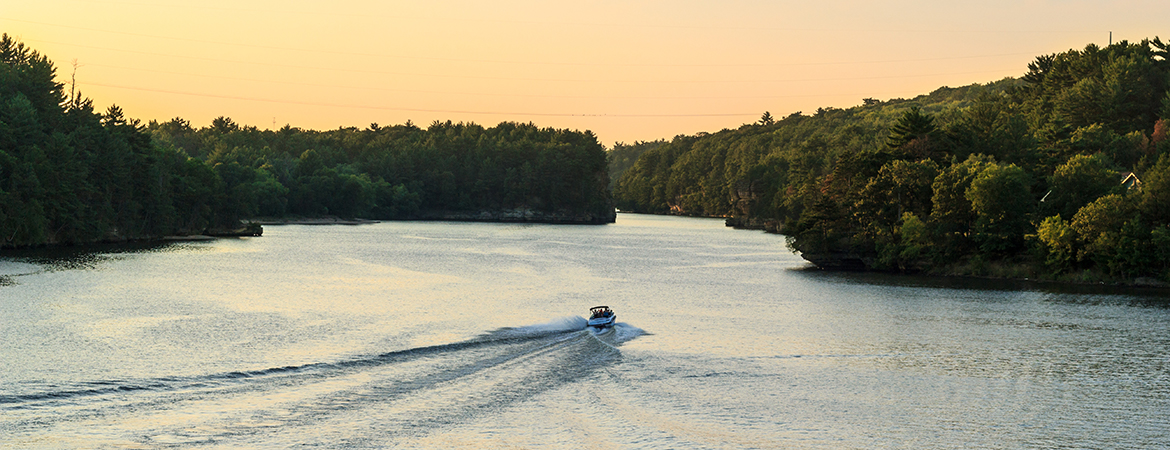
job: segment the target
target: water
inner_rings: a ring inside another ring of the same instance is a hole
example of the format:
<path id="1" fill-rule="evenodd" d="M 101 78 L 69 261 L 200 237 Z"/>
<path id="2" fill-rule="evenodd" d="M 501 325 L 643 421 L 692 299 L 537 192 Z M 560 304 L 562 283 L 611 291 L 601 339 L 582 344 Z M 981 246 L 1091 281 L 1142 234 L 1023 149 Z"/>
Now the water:
<path id="1" fill-rule="evenodd" d="M 776 236 L 726 229 L 719 220 L 623 215 L 609 227 L 398 222 L 358 226 L 271 226 L 263 237 L 104 250 L 5 254 L 0 270 L 0 448 L 471 447 L 526 448 L 1156 448 L 1170 442 L 1170 309 L 1164 292 L 828 273 L 808 269 Z M 611 305 L 620 325 L 602 334 L 585 328 L 583 315 L 595 304 Z"/>

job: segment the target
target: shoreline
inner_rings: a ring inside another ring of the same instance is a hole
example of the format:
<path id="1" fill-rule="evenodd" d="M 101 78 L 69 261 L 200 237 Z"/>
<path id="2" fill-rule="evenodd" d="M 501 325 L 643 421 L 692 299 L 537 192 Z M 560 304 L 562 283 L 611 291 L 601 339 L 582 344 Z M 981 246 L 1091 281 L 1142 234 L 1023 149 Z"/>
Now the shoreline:
<path id="1" fill-rule="evenodd" d="M 515 209 L 462 211 L 438 210 L 419 211 L 406 218 L 382 220 L 358 218 L 342 218 L 334 216 L 310 217 L 288 217 L 284 218 L 258 217 L 244 220 L 243 222 L 261 225 L 359 225 L 401 221 L 438 222 L 530 223 L 535 224 L 570 225 L 604 225 L 616 221 L 616 210 L 608 215 L 583 212 L 553 211 L 554 212 L 538 211 L 526 208 Z"/>
<path id="2" fill-rule="evenodd" d="M 830 272 L 855 273 L 875 273 L 941 279 L 957 279 L 998 280 L 1069 286 L 1110 286 L 1127 288 L 1160 290 L 1170 292 L 1170 282 L 1147 277 L 1120 280 L 1101 273 L 1084 271 L 1075 273 L 1068 273 L 1056 276 L 1040 273 L 1034 265 L 1001 261 L 986 261 L 976 264 L 970 260 L 957 261 L 945 267 L 912 271 L 870 269 L 857 255 L 814 255 L 811 260 L 802 253 L 796 253 L 813 267 L 809 269 Z M 784 236 L 783 227 L 775 221 L 749 220 L 739 217 L 726 217 L 725 226 L 736 230 L 749 230 Z M 1019 276 L 1003 275 L 996 275 L 997 272 L 1021 274 Z M 970 269 L 974 263 L 982 270 L 975 271 L 962 269 Z M 812 260 L 820 260 L 822 264 L 818 264 Z M 1071 279 L 1080 276 L 1082 280 Z"/>
<path id="3" fill-rule="evenodd" d="M 299 225 L 344 225 L 349 226 L 375 224 L 385 222 L 442 222 L 517 223 L 560 225 L 603 225 L 613 222 L 616 216 L 608 219 L 591 215 L 576 215 L 560 213 L 539 213 L 528 210 L 509 210 L 502 212 L 458 212 L 444 211 L 432 212 L 403 219 L 381 220 L 358 218 L 347 219 L 334 216 L 310 217 L 289 217 L 285 218 L 259 217 L 240 220 L 242 228 L 209 230 L 189 235 L 140 236 L 108 236 L 103 239 L 87 242 L 61 243 L 48 243 L 26 246 L 0 246 L 0 252 L 5 252 L 44 249 L 79 248 L 118 245 L 144 245 L 183 242 L 202 242 L 225 238 L 261 237 L 263 232 L 262 226 Z"/>
<path id="4" fill-rule="evenodd" d="M 893 275 L 909 279 L 920 278 L 939 280 L 977 280 L 1019 282 L 1037 285 L 1080 287 L 1114 287 L 1130 289 L 1152 290 L 1170 293 L 1170 283 L 1147 277 L 1124 280 L 1111 279 L 1103 274 L 1081 272 L 1082 280 L 1059 279 L 1042 274 L 1036 275 L 1033 267 L 1023 264 L 1007 264 L 1000 262 L 985 262 L 983 269 L 993 272 L 1027 272 L 1030 276 L 1009 276 L 954 270 L 969 265 L 957 263 L 948 267 L 909 272 L 890 270 L 879 270 L 862 267 L 824 267 L 811 261 L 802 254 L 794 252 L 809 264 L 805 270 L 833 273 L 841 273 Z M 527 223 L 540 223 L 556 225 L 597 224 L 596 222 L 557 222 L 530 220 L 501 220 L 459 214 L 455 217 L 448 216 L 389 220 L 355 219 L 344 219 L 336 217 L 257 218 L 241 221 L 246 225 L 345 225 L 349 226 L 401 221 L 406 222 Z M 258 237 L 263 235 L 244 232 L 246 228 L 232 232 L 184 235 L 175 235 L 133 239 L 116 239 L 80 244 L 48 244 L 30 247 L 0 247 L 0 253 L 66 249 L 71 248 L 80 249 L 113 246 L 135 246 L 189 242 L 205 242 L 227 238 Z M 760 231 L 779 236 L 784 235 L 771 229 L 739 226 L 727 222 L 727 229 Z M 663 214 L 624 212 L 630 214 L 682 216 L 677 214 Z M 717 219 L 728 219 L 725 217 L 690 216 Z M 1065 277 L 1077 276 L 1065 273 Z"/>
<path id="5" fill-rule="evenodd" d="M 258 224 L 263 226 L 272 225 L 358 225 L 379 223 L 383 221 L 357 218 L 355 219 L 344 219 L 336 217 L 326 217 L 310 218 L 300 217 L 298 218 L 257 218 L 245 220 L 244 222 Z"/>

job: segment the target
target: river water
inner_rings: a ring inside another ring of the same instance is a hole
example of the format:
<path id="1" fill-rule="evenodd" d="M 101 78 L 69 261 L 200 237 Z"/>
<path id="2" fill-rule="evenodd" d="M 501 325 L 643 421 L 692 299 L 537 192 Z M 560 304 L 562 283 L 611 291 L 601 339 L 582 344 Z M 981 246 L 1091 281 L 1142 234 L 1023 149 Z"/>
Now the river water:
<path id="1" fill-rule="evenodd" d="M 612 226 L 579 226 L 406 222 L 353 226 L 268 226 L 263 237 L 101 250 L 4 254 L 0 263 L 0 448 L 282 448 L 286 447 L 507 448 L 1157 448 L 1170 442 L 1170 305 L 1165 292 L 819 272 L 785 249 L 782 237 L 726 228 L 717 220 L 622 214 Z M 618 326 L 604 333 L 586 329 L 583 315 L 596 304 L 609 304 L 618 313 Z"/>

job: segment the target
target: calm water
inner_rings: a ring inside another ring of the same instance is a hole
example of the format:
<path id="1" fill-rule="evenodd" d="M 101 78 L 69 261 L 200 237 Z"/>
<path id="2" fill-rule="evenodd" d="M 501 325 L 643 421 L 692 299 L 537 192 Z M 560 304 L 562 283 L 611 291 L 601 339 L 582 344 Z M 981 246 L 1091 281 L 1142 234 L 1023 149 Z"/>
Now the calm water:
<path id="1" fill-rule="evenodd" d="M 1170 443 L 1170 306 L 1164 292 L 1069 288 L 813 272 L 775 236 L 724 228 L 719 220 L 622 215 L 614 226 L 570 226 L 440 223 L 388 223 L 352 227 L 270 226 L 261 238 L 223 240 L 84 254 L 12 255 L 0 260 L 0 448 L 310 447 L 499 448 L 1154 448 Z M 617 310 L 619 327 L 601 334 L 585 329 L 583 314 L 598 303 Z"/>

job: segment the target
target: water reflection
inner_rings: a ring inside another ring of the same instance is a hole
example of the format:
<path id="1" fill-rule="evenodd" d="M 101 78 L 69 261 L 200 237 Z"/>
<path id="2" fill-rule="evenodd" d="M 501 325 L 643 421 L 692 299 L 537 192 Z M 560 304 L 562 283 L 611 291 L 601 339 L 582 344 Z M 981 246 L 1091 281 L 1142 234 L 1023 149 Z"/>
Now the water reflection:
<path id="1" fill-rule="evenodd" d="M 302 446 L 584 448 L 1027 448 L 1149 448 L 1168 441 L 1170 313 L 1158 291 L 989 280 L 793 270 L 807 265 L 775 236 L 731 230 L 712 220 L 623 215 L 614 226 L 596 227 L 396 222 L 357 227 L 273 226 L 263 238 L 42 252 L 0 258 L 0 274 L 19 283 L 0 289 L 0 434 L 19 447 L 143 447 L 207 445 L 253 448 Z M 637 331 L 637 340 L 614 340 L 569 326 L 596 303 L 617 309 L 621 331 Z"/>
<path id="2" fill-rule="evenodd" d="M 212 249 L 212 245 L 204 241 L 155 241 L 112 244 L 96 244 L 81 246 L 49 247 L 24 249 L 6 249 L 0 252 L 0 264 L 15 262 L 37 265 L 40 271 L 53 272 L 69 270 L 95 270 L 105 263 L 122 259 L 126 254 L 196 251 L 207 251 Z"/>
<path id="3" fill-rule="evenodd" d="M 790 269 L 792 274 L 813 281 L 823 283 L 841 283 L 854 285 L 908 288 L 921 288 L 972 291 L 1011 292 L 1039 292 L 1046 301 L 1087 304 L 1105 304 L 1116 303 L 1136 306 L 1170 308 L 1170 288 L 1107 285 L 1097 284 L 1073 284 L 1028 280 L 1014 280 L 968 277 L 941 277 L 873 272 L 858 272 L 824 271 L 811 266 Z"/>

